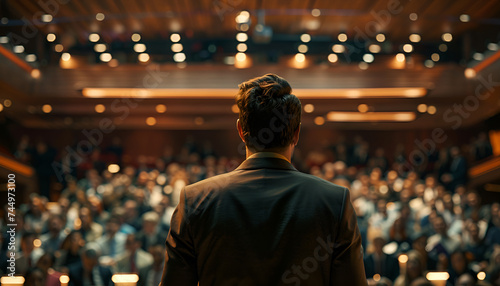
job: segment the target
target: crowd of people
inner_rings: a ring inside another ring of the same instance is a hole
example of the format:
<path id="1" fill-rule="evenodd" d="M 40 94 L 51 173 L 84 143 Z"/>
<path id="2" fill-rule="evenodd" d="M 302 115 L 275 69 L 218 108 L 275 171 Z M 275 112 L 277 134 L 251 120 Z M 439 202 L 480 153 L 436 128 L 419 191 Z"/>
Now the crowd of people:
<path id="1" fill-rule="evenodd" d="M 482 202 L 478 192 L 467 187 L 467 165 L 492 155 L 492 149 L 484 135 L 480 133 L 472 143 L 462 148 L 454 147 L 436 150 L 417 160 L 412 160 L 403 146 L 398 144 L 392 157 L 382 148 L 371 149 L 369 143 L 357 136 L 350 144 L 341 139 L 336 144 L 306 153 L 297 151 L 293 159 L 296 168 L 350 189 L 352 202 L 355 209 L 362 238 L 366 274 L 373 285 L 431 285 L 425 276 L 428 271 L 444 271 L 449 273 L 448 285 L 500 285 L 500 202 Z M 176 152 L 170 147 L 153 162 L 140 155 L 134 164 L 122 163 L 123 151 L 115 141 L 110 147 L 92 152 L 87 160 L 65 174 L 63 182 L 64 188 L 54 203 L 48 200 L 54 196 L 45 184 L 38 194 L 30 194 L 29 203 L 16 208 L 16 273 L 25 277 L 27 285 L 58 285 L 60 275 L 67 274 L 71 285 L 111 285 L 112 273 L 136 273 L 139 277 L 138 285 L 157 286 L 161 278 L 165 254 L 165 243 L 172 215 L 179 200 L 179 194 L 184 186 L 212 176 L 233 170 L 245 158 L 229 158 L 217 155 L 209 148 L 198 148 L 194 142 L 189 142 Z M 57 159 L 47 144 L 38 143 L 31 148 L 28 142 L 22 141 L 15 155 L 45 173 L 44 164 Z M 10 238 L 6 236 L 7 216 L 4 209 L 1 241 L 1 256 L 7 257 Z M 7 259 L 1 259 L 0 274 L 7 272 Z M 109 163 L 119 163 L 121 171 L 108 169 Z M 39 183 L 43 185 L 47 182 L 39 177 Z"/>

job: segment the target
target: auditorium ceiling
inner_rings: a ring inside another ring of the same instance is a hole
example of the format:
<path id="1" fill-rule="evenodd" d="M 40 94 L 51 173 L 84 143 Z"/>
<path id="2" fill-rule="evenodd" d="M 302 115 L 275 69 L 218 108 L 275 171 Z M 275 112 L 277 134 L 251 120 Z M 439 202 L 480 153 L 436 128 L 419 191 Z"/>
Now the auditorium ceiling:
<path id="1" fill-rule="evenodd" d="M 233 97 L 240 81 L 269 72 L 274 72 L 288 79 L 304 105 L 303 126 L 313 128 L 366 129 L 455 128 L 470 127 L 493 118 L 500 110 L 500 0 L 475 1 L 397 0 L 382 1 L 362 0 L 344 1 L 318 0 L 298 1 L 190 0 L 186 1 L 90 0 L 86 1 L 54 0 L 0 0 L 0 114 L 23 126 L 33 128 L 69 128 L 78 129 L 98 126 L 103 118 L 110 118 L 120 128 L 197 129 L 233 129 L 236 116 Z"/>

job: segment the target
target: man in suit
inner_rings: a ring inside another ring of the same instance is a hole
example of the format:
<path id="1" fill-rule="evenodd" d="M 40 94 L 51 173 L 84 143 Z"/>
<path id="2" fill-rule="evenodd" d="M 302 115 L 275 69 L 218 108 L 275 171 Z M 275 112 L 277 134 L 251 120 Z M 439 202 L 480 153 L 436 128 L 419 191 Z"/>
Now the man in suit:
<path id="1" fill-rule="evenodd" d="M 246 147 L 246 160 L 234 171 L 187 186 L 181 191 L 179 204 L 172 218 L 170 231 L 166 243 L 166 259 L 161 286 L 232 285 L 367 285 L 364 270 L 360 236 L 348 189 L 316 177 L 298 172 L 290 163 L 293 151 L 299 139 L 301 104 L 298 98 L 291 93 L 291 88 L 287 81 L 273 73 L 241 83 L 236 100 L 239 110 L 237 130 Z"/>
<path id="2" fill-rule="evenodd" d="M 153 256 L 149 253 L 141 249 L 141 241 L 137 235 L 133 234 L 128 234 L 126 240 L 125 246 L 127 251 L 117 258 L 115 267 L 117 273 L 134 273 L 139 275 L 138 285 L 144 285 L 144 279 L 146 278 L 146 274 L 151 267 L 154 261 Z"/>

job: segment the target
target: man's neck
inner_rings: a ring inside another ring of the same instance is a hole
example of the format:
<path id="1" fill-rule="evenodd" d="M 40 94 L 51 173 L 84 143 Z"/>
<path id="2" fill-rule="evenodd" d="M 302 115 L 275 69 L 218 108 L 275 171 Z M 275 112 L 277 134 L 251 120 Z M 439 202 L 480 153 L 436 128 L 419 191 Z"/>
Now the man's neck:
<path id="1" fill-rule="evenodd" d="M 278 154 L 284 157 L 290 162 L 291 162 L 292 152 L 293 154 L 293 149 L 291 146 L 290 148 L 286 148 L 282 150 L 271 149 L 267 149 L 260 152 L 269 152 Z M 247 159 L 251 156 L 257 153 L 260 153 L 257 151 L 253 151 L 246 147 L 246 157 Z"/>

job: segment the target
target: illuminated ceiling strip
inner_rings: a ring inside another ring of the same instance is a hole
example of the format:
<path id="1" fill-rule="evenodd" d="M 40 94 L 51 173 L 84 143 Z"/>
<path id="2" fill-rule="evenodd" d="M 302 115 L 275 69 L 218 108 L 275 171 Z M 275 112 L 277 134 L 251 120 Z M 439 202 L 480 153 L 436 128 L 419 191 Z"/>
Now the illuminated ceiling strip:
<path id="1" fill-rule="evenodd" d="M 500 50 L 482 61 L 472 68 L 472 70 L 473 70 L 477 73 L 486 68 L 495 62 L 500 59 Z"/>
<path id="2" fill-rule="evenodd" d="M 32 176 L 34 172 L 33 168 L 18 162 L 10 158 L 0 155 L 0 167 L 3 167 L 19 174 L 26 175 L 24 176 L 30 177 Z"/>
<path id="3" fill-rule="evenodd" d="M 326 117 L 328 121 L 339 122 L 373 122 L 384 121 L 407 122 L 414 121 L 416 118 L 416 114 L 413 112 L 370 112 L 366 113 L 352 112 L 335 112 L 333 111 L 328 113 Z"/>
<path id="4" fill-rule="evenodd" d="M 0 54 L 4 55 L 5 57 L 15 64 L 23 69 L 29 73 L 30 73 L 35 69 L 22 60 L 9 50 L 4 47 L 1 44 L 0 46 Z"/>
<path id="5" fill-rule="evenodd" d="M 124 88 L 83 88 L 82 93 L 85 97 L 96 98 L 191 98 L 206 98 L 229 99 L 233 99 L 237 93 L 237 89 L 211 88 L 164 88 L 160 89 Z M 293 92 L 298 98 L 317 99 L 346 99 L 369 98 L 417 98 L 424 97 L 427 93 L 427 89 L 420 87 L 412 87 L 408 88 L 400 87 L 394 87 L 392 88 L 368 88 L 346 89 L 294 89 Z"/>
<path id="6" fill-rule="evenodd" d="M 487 173 L 500 168 L 500 156 L 489 160 L 483 163 L 473 167 L 469 170 L 469 173 L 470 177 L 476 177 Z"/>

